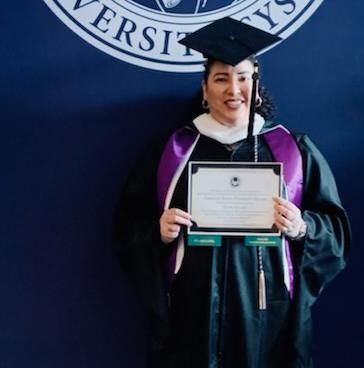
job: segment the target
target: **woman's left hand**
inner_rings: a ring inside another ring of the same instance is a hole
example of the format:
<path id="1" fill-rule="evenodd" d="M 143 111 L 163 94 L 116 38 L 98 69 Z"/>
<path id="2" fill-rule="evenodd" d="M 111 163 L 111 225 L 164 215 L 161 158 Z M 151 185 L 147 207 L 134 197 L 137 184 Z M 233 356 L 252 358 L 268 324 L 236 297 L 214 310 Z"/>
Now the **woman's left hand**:
<path id="1" fill-rule="evenodd" d="M 302 219 L 301 210 L 291 202 L 282 198 L 278 197 L 273 197 L 274 205 L 274 212 L 275 224 L 279 230 L 283 232 L 287 236 L 291 238 L 297 238 L 305 224 L 304 220 Z"/>

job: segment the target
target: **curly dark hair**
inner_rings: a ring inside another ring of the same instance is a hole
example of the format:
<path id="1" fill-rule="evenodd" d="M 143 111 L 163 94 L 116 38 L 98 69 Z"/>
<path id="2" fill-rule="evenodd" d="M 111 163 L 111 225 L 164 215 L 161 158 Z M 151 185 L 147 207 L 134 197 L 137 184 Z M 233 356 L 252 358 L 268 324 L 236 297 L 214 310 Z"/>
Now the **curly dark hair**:
<path id="1" fill-rule="evenodd" d="M 259 96 L 261 97 L 262 101 L 261 105 L 256 107 L 256 113 L 257 113 L 262 116 L 265 120 L 273 120 L 276 115 L 276 110 L 277 112 L 276 106 L 272 97 L 267 89 L 260 83 L 258 88 Z"/>
<path id="2" fill-rule="evenodd" d="M 260 105 L 256 107 L 256 112 L 260 115 L 266 120 L 271 120 L 275 117 L 276 111 L 276 107 L 274 103 L 273 99 L 266 88 L 265 88 L 260 79 L 259 82 L 258 92 L 261 99 L 262 100 Z M 206 83 L 211 70 L 212 65 L 218 60 L 210 58 L 206 60 L 204 65 L 205 67 L 203 75 L 203 79 L 205 83 Z M 258 63 L 257 57 L 253 56 L 246 58 L 253 64 Z"/>

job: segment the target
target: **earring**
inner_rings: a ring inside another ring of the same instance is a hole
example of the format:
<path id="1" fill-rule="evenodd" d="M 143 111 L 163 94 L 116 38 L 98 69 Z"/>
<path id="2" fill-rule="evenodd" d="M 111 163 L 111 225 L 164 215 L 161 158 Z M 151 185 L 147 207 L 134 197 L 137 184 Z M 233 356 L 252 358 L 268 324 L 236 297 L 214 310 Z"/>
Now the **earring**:
<path id="1" fill-rule="evenodd" d="M 203 109 L 204 110 L 208 110 L 209 108 L 208 103 L 206 99 L 203 99 L 201 103 L 201 105 Z"/>
<path id="2" fill-rule="evenodd" d="M 256 107 L 260 107 L 262 104 L 262 98 L 261 97 L 257 97 L 256 102 Z"/>

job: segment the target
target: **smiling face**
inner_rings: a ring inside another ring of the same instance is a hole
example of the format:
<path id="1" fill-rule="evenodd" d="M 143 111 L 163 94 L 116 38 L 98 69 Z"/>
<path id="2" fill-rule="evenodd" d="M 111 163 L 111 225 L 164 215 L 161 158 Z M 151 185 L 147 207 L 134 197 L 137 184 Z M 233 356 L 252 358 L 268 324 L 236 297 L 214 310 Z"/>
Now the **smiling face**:
<path id="1" fill-rule="evenodd" d="M 253 63 L 249 60 L 245 60 L 234 66 L 217 61 L 212 64 L 207 79 L 202 85 L 204 98 L 208 103 L 211 116 L 220 123 L 229 126 L 248 125 L 250 104 L 252 85 L 252 75 L 254 71 Z"/>

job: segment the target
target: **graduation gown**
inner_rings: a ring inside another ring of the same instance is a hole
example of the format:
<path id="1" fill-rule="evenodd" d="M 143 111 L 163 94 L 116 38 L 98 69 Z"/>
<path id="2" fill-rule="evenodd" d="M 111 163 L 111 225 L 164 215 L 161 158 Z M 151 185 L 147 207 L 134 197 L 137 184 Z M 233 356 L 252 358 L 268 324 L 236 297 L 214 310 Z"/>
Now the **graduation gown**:
<path id="1" fill-rule="evenodd" d="M 118 252 L 120 261 L 129 274 L 144 303 L 147 307 L 150 318 L 150 367 L 197 368 L 238 368 L 312 368 L 311 307 L 324 288 L 344 266 L 350 240 L 349 226 L 346 214 L 341 205 L 332 173 L 324 158 L 306 135 L 294 135 L 302 155 L 304 166 L 304 182 L 301 211 L 307 226 L 307 233 L 304 241 L 291 241 L 295 274 L 295 293 L 291 299 L 284 282 L 281 247 L 262 248 L 267 290 L 267 309 L 262 311 L 257 309 L 258 261 L 256 248 L 244 246 L 244 238 L 225 236 L 221 247 L 186 247 L 182 264 L 171 286 L 166 279 L 166 262 L 172 245 L 165 245 L 160 241 L 159 224 L 160 213 L 156 196 L 156 174 L 161 151 L 149 150 L 136 167 L 126 185 L 118 224 L 120 237 Z M 245 139 L 232 148 L 202 134 L 189 159 L 195 161 L 251 161 L 251 148 Z M 177 183 L 170 206 L 187 210 L 187 168 L 185 167 Z M 258 139 L 259 161 L 273 162 L 272 153 L 263 139 Z M 273 123 L 266 123 L 264 129 L 271 127 Z"/>

